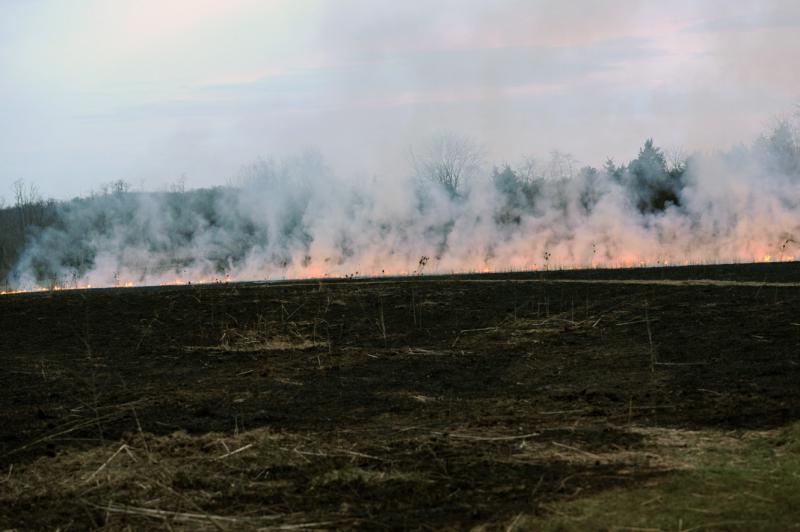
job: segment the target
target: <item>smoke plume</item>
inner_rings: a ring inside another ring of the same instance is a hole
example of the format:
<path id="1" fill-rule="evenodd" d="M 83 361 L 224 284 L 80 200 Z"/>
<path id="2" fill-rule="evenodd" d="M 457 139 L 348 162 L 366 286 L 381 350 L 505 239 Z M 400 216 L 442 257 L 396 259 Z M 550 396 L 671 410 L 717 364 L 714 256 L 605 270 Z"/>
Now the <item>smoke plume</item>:
<path id="1" fill-rule="evenodd" d="M 601 168 L 579 167 L 572 157 L 556 152 L 544 160 L 491 167 L 481 160 L 479 147 L 458 135 L 441 136 L 412 151 L 412 170 L 406 179 L 344 178 L 328 168 L 320 156 L 311 151 L 282 161 L 261 160 L 245 167 L 232 185 L 218 188 L 167 192 L 133 192 L 122 190 L 58 204 L 56 222 L 33 230 L 11 275 L 11 285 L 21 289 L 47 285 L 94 286 L 361 275 L 380 275 L 727 262 L 734 261 L 791 260 L 800 253 L 800 141 L 795 122 L 783 121 L 753 143 L 722 153 L 669 157 L 648 140 L 635 159 L 621 166 L 609 161 Z"/>

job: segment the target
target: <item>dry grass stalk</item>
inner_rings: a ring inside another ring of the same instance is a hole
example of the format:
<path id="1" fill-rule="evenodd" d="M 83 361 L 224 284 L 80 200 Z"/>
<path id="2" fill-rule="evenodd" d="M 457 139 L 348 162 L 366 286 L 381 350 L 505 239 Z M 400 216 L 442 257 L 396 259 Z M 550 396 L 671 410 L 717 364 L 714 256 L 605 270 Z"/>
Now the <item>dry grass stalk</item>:
<path id="1" fill-rule="evenodd" d="M 649 343 L 650 361 L 650 369 L 651 373 L 654 373 L 656 364 L 656 356 L 653 343 L 652 334 L 649 317 L 648 310 L 648 303 L 645 299 L 645 319 L 647 330 Z"/>
<path id="2" fill-rule="evenodd" d="M 527 434 L 510 436 L 481 436 L 465 434 L 447 434 L 448 437 L 458 439 L 465 439 L 479 441 L 507 441 L 531 438 L 541 435 L 537 432 Z M 433 432 L 433 434 L 444 435 L 442 432 Z"/>
<path id="3" fill-rule="evenodd" d="M 253 447 L 253 443 L 252 443 L 245 445 L 233 451 L 230 451 L 218 457 L 217 459 L 220 460 L 234 455 Z"/>
<path id="4" fill-rule="evenodd" d="M 84 479 L 84 483 L 88 483 L 90 481 L 98 474 L 106 468 L 114 459 L 117 455 L 124 451 L 135 461 L 137 460 L 131 451 L 127 444 L 123 444 L 96 470 L 90 475 Z"/>
<path id="5" fill-rule="evenodd" d="M 550 442 L 555 446 L 559 447 L 580 453 L 590 457 L 599 460 L 603 458 L 599 455 L 586 451 L 576 447 L 553 441 L 554 442 Z"/>
<path id="6" fill-rule="evenodd" d="M 110 503 L 104 506 L 94 506 L 109 513 L 114 513 L 166 519 L 179 522 L 205 522 L 210 521 L 219 527 L 219 522 L 235 524 L 240 524 L 246 521 L 242 518 L 213 515 L 206 513 L 181 512 L 164 510 L 159 509 Z"/>

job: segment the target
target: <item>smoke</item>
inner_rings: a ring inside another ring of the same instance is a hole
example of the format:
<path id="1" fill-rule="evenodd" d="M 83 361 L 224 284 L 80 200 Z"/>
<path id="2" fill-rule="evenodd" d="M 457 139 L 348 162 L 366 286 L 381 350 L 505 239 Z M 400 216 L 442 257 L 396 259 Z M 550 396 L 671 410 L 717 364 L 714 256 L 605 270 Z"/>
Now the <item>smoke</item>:
<path id="1" fill-rule="evenodd" d="M 790 260 L 800 254 L 800 141 L 795 122 L 783 121 L 753 143 L 721 153 L 668 158 L 652 141 L 647 141 L 635 159 L 620 167 L 609 160 L 603 168 L 579 167 L 573 158 L 556 151 L 543 163 L 529 159 L 520 165 L 480 166 L 477 145 L 455 136 L 435 139 L 414 152 L 413 172 L 405 179 L 343 178 L 330 169 L 318 154 L 309 152 L 281 161 L 260 160 L 242 169 L 234 185 L 210 189 L 149 193 L 122 190 L 59 204 L 56 224 L 33 231 L 11 276 L 12 285 L 22 289 L 45 285 L 96 286 L 358 275 L 379 275 L 726 262 L 735 261 Z"/>

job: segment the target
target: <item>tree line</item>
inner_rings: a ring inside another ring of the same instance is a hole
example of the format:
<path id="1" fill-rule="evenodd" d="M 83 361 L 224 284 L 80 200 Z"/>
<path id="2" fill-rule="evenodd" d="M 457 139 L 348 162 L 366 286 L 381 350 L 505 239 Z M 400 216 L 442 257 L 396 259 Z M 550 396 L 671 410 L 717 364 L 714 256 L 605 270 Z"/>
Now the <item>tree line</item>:
<path id="1" fill-rule="evenodd" d="M 30 243 L 37 242 L 37 253 L 27 261 L 39 283 L 64 284 L 63 271 L 73 271 L 78 275 L 93 268 L 98 255 L 91 239 L 115 243 L 123 254 L 125 247 L 148 250 L 180 267 L 200 241 L 210 252 L 205 258 L 221 271 L 244 259 L 252 247 L 266 248 L 278 239 L 277 254 L 269 259 L 280 265 L 313 240 L 306 215 L 313 192 L 300 176 L 284 169 L 270 161 L 259 161 L 246 167 L 237 183 L 208 189 L 186 189 L 184 177 L 164 192 L 136 192 L 124 179 L 107 183 L 89 197 L 63 201 L 45 200 L 35 184 L 18 181 L 13 184 L 13 203 L 6 206 L 0 202 L 0 282 L 7 284 Z M 434 138 L 409 154 L 419 189 L 419 212 L 424 212 L 426 187 L 438 188 L 456 209 L 474 193 L 476 180 L 488 180 L 495 193 L 491 199 L 495 226 L 511 230 L 525 219 L 541 215 L 544 210 L 562 209 L 566 220 L 575 208 L 588 215 L 610 188 L 621 191 L 632 210 L 645 217 L 684 207 L 685 191 L 693 176 L 694 156 L 661 150 L 652 139 L 646 139 L 635 158 L 622 165 L 610 159 L 601 167 L 581 166 L 573 156 L 556 150 L 544 161 L 528 158 L 518 165 L 502 164 L 486 169 L 480 145 L 465 137 L 448 133 Z M 737 147 L 724 154 L 729 159 L 756 160 L 761 171 L 793 176 L 800 182 L 800 134 L 790 121 L 782 121 L 748 147 Z M 240 189 L 256 186 L 267 193 L 257 196 L 262 203 L 252 212 L 264 212 L 256 218 L 239 213 L 242 202 L 256 201 Z M 319 155 L 305 156 L 305 173 L 316 174 L 329 171 Z M 433 232 L 441 230 L 446 241 L 447 220 L 443 220 L 444 228 L 429 228 Z M 339 199 L 357 206 L 360 198 Z M 346 238 L 339 243 L 346 256 L 348 243 Z M 153 227 L 160 220 L 170 221 L 162 227 Z M 145 209 L 154 207 L 157 211 L 148 216 Z M 119 231 L 120 227 L 142 229 Z"/>

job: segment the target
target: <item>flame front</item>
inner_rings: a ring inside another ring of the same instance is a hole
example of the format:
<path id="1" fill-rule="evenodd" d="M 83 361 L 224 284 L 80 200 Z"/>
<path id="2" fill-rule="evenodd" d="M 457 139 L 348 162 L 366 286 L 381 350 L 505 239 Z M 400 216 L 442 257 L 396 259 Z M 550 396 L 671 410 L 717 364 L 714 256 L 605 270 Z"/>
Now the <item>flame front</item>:
<path id="1" fill-rule="evenodd" d="M 681 261 L 671 261 L 667 259 L 658 259 L 652 262 L 645 261 L 634 255 L 625 255 L 616 260 L 605 263 L 594 261 L 590 264 L 546 264 L 529 262 L 523 268 L 507 267 L 494 268 L 486 264 L 482 264 L 460 270 L 443 271 L 435 268 L 426 271 L 410 271 L 404 268 L 359 269 L 350 274 L 330 273 L 318 267 L 310 267 L 297 271 L 285 270 L 276 272 L 281 275 L 256 277 L 240 277 L 229 273 L 213 277 L 203 275 L 197 276 L 184 276 L 167 278 L 155 283 L 149 282 L 137 282 L 130 279 L 122 281 L 118 280 L 112 284 L 96 286 L 90 283 L 76 283 L 71 285 L 34 286 L 29 288 L 0 290 L 0 295 L 5 295 L 84 290 L 95 288 L 132 288 L 144 286 L 178 286 L 224 284 L 235 282 L 281 280 L 293 280 L 304 281 L 331 278 L 370 278 L 418 276 L 427 274 L 481 274 L 519 272 L 534 272 L 554 270 L 566 270 L 610 268 L 685 266 L 695 264 L 687 260 Z M 758 263 L 793 262 L 797 259 L 794 255 L 782 255 L 776 258 L 768 253 L 748 262 Z"/>

